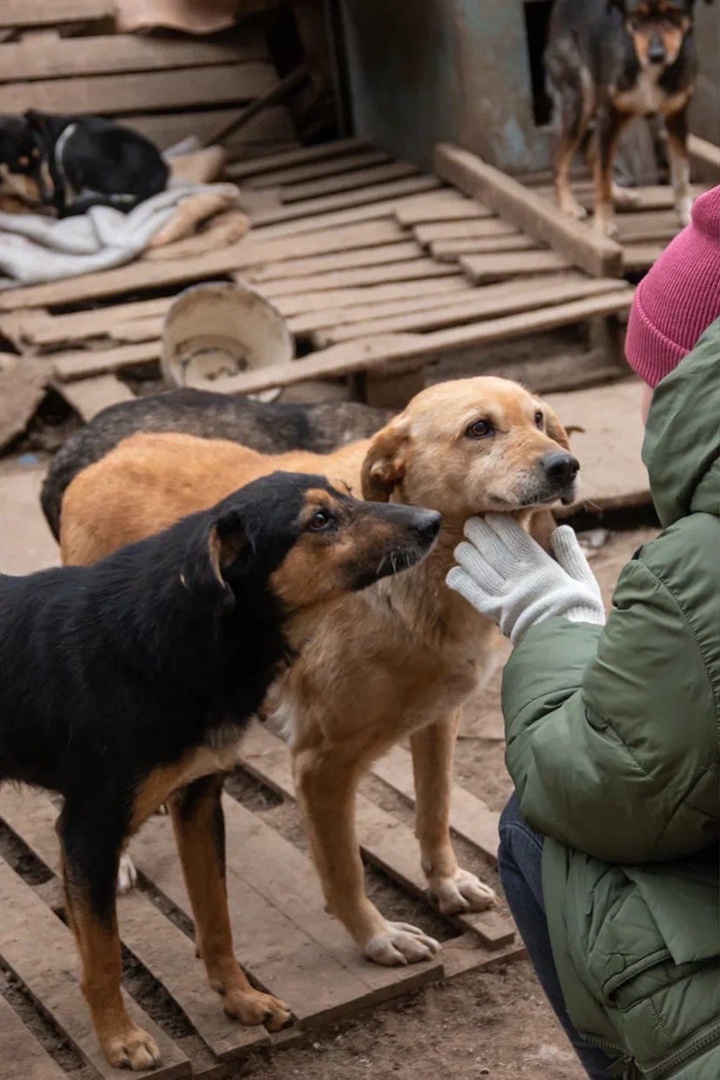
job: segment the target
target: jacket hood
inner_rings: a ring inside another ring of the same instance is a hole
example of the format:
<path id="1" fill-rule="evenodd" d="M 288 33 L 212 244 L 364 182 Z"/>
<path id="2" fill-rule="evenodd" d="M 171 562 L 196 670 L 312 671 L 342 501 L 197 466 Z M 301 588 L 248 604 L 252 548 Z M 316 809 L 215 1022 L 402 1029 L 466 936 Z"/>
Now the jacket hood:
<path id="1" fill-rule="evenodd" d="M 720 320 L 716 320 L 705 332 L 694 349 L 655 389 L 648 417 L 642 455 L 649 475 L 652 497 L 663 529 L 692 512 L 706 512 L 720 517 Z"/>

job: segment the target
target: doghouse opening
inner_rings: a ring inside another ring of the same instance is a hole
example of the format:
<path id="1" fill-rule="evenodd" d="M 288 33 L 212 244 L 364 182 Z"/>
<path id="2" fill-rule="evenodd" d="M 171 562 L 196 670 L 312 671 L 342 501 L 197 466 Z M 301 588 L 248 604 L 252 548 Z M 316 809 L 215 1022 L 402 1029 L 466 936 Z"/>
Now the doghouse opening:
<path id="1" fill-rule="evenodd" d="M 546 43 L 552 0 L 531 0 L 523 4 L 531 79 L 534 123 L 538 126 L 543 126 L 549 123 L 551 116 L 551 101 L 545 89 L 544 51 Z"/>

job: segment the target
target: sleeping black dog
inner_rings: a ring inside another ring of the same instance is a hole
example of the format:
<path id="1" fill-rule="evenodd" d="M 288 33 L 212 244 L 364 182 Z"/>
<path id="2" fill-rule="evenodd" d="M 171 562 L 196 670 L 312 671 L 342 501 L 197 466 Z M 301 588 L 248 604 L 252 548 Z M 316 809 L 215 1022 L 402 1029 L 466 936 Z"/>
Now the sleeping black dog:
<path id="1" fill-rule="evenodd" d="M 21 178 L 30 199 L 41 205 L 52 207 L 60 218 L 81 214 L 93 206 L 106 205 L 127 212 L 139 203 L 165 189 L 169 174 L 168 165 L 152 142 L 137 132 L 112 121 L 92 116 L 63 116 L 28 110 L 24 115 L 0 117 L 0 164 L 9 176 Z"/>
<path id="2" fill-rule="evenodd" d="M 415 565 L 429 552 L 440 527 L 440 514 L 412 507 L 362 502 L 337 491 L 319 476 L 276 473 L 249 484 L 214 507 L 186 518 L 161 534 L 124 548 L 91 568 L 65 567 L 18 578 L 0 576 L 0 778 L 58 791 L 65 799 L 57 827 L 62 849 L 67 911 L 82 956 L 82 985 L 102 1048 L 111 1065 L 143 1069 L 158 1062 L 158 1046 L 127 1015 L 120 992 L 121 958 L 115 907 L 115 884 L 120 853 L 129 836 L 162 803 L 168 800 L 196 924 L 197 942 L 211 986 L 221 994 L 225 1012 L 247 1024 L 265 1024 L 272 1031 L 284 1026 L 291 1014 L 282 1001 L 253 989 L 233 955 L 224 872 L 222 773 L 236 764 L 240 732 L 262 703 L 267 690 L 333 603 L 391 573 L 391 568 Z"/>

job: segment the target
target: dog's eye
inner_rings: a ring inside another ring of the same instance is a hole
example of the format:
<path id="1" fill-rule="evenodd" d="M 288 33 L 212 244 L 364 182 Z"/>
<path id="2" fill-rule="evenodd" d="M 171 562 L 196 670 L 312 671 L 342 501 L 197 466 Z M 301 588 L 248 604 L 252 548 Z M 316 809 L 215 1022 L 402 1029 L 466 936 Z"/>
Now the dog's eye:
<path id="1" fill-rule="evenodd" d="M 333 516 L 326 510 L 317 510 L 313 515 L 307 526 L 310 531 L 321 531 L 327 528 L 333 524 L 335 520 Z"/>
<path id="2" fill-rule="evenodd" d="M 491 422 L 486 420 L 477 420 L 470 424 L 467 428 L 465 433 L 467 437 L 478 439 L 484 438 L 494 433 L 494 428 Z"/>
<path id="3" fill-rule="evenodd" d="M 544 415 L 542 411 L 538 410 L 535 414 L 534 418 L 535 426 L 542 430 L 544 425 Z"/>

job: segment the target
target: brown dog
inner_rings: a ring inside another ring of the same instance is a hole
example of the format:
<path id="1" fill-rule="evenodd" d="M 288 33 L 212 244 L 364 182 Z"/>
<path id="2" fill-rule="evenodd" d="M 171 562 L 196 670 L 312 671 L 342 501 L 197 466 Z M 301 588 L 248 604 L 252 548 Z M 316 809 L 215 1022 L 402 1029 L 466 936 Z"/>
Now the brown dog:
<path id="1" fill-rule="evenodd" d="M 449 808 L 454 740 L 461 705 L 491 668 L 498 636 L 494 626 L 444 585 L 467 517 L 489 511 L 514 513 L 528 523 L 535 508 L 573 499 L 578 462 L 569 454 L 566 433 L 548 406 L 516 384 L 499 378 L 481 377 L 439 384 L 418 394 L 404 411 L 374 437 L 325 456 L 299 452 L 267 457 L 230 443 L 174 435 L 134 436 L 81 474 L 68 487 L 62 507 L 61 543 L 64 562 L 91 563 L 123 543 L 151 534 L 192 509 L 203 508 L 242 483 L 279 468 L 322 473 L 370 499 L 429 507 L 443 513 L 443 526 L 435 549 L 422 565 L 348 598 L 323 621 L 277 690 L 278 712 L 288 731 L 300 804 L 329 909 L 341 920 L 366 956 L 388 966 L 427 959 L 439 945 L 416 927 L 388 922 L 366 896 L 354 822 L 354 799 L 360 777 L 373 761 L 403 737 L 410 737 L 416 781 L 416 829 L 429 888 L 444 913 L 483 909 L 495 901 L 494 893 L 474 875 L 458 867 L 449 834 Z"/>

